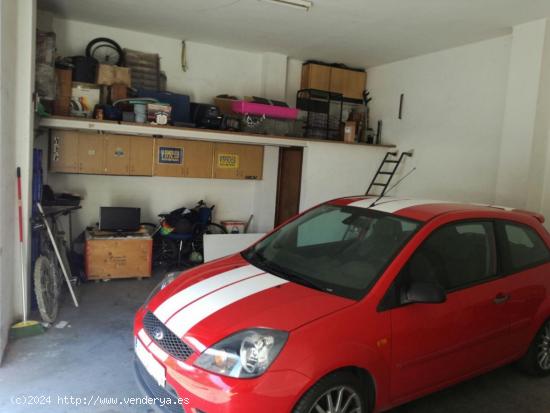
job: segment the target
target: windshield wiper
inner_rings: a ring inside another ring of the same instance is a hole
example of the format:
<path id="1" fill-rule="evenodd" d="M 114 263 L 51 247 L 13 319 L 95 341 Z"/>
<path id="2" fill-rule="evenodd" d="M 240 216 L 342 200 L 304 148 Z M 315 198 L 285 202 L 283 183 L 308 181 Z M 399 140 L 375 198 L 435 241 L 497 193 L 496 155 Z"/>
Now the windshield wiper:
<path id="1" fill-rule="evenodd" d="M 310 279 L 295 273 L 289 273 L 288 270 L 270 261 L 259 251 L 250 251 L 246 254 L 246 258 L 251 261 L 251 263 L 266 271 L 272 272 L 275 275 L 288 280 L 320 291 L 332 293 L 333 289 L 327 287 Z"/>

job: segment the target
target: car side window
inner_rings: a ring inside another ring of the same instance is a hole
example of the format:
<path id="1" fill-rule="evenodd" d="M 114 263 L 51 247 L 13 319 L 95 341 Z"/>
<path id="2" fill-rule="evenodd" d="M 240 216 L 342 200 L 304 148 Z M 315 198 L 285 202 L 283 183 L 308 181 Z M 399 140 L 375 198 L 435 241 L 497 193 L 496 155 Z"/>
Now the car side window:
<path id="1" fill-rule="evenodd" d="M 534 229 L 522 224 L 503 222 L 499 224 L 499 233 L 501 240 L 503 250 L 501 254 L 502 258 L 503 273 L 512 273 L 550 261 L 550 253 L 545 243 Z"/>
<path id="2" fill-rule="evenodd" d="M 400 272 L 393 285 L 381 304 L 382 308 L 395 307 L 399 301 L 402 291 L 415 282 L 428 283 L 436 283 L 447 292 L 453 291 L 491 279 L 496 276 L 496 255 L 493 224 L 489 222 L 476 222 L 461 222 L 449 224 L 437 229 L 420 245 Z"/>

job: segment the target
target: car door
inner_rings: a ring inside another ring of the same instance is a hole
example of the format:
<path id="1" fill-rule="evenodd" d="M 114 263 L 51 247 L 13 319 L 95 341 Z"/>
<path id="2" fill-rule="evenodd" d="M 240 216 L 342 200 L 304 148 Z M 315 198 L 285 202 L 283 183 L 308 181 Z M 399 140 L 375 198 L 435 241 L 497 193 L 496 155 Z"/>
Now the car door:
<path id="1" fill-rule="evenodd" d="M 550 274 L 550 253 L 546 244 L 535 229 L 527 225 L 515 222 L 505 221 L 497 221 L 497 236 L 501 260 L 500 259 L 501 270 L 508 284 L 509 298 L 507 305 L 511 321 L 511 344 L 515 354 L 520 355 L 525 352 L 532 338 L 532 331 L 538 329 L 539 326 L 534 326 L 535 318 L 546 297 L 549 284 L 548 278 Z"/>
<path id="2" fill-rule="evenodd" d="M 395 297 L 393 305 L 388 306 L 391 313 L 392 333 L 391 394 L 393 401 L 405 400 L 430 389 L 445 385 L 479 369 L 497 362 L 510 352 L 509 339 L 509 317 L 504 307 L 506 303 L 506 286 L 504 281 L 497 276 L 495 241 L 493 223 L 489 221 L 462 221 L 446 224 L 434 230 L 416 250 L 395 280 L 388 294 Z M 417 304 L 401 305 L 399 299 L 402 291 L 414 282 L 436 283 L 447 292 L 447 300 L 440 304 Z"/>

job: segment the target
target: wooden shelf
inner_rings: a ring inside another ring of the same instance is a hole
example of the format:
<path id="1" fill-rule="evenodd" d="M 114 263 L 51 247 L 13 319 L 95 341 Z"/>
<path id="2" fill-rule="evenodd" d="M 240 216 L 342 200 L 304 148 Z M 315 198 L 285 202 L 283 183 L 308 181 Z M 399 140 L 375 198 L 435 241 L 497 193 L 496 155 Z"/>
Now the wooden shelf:
<path id="1" fill-rule="evenodd" d="M 39 126 L 43 128 L 76 130 L 85 131 L 99 131 L 107 133 L 112 133 L 177 138 L 201 141 L 235 143 L 269 146 L 296 147 L 307 147 L 309 142 L 365 146 L 371 147 L 375 149 L 382 148 L 395 148 L 395 145 L 378 145 L 362 143 L 349 143 L 341 141 L 318 139 L 286 137 L 279 136 L 226 131 L 220 131 L 204 129 L 154 125 L 90 119 L 83 118 L 53 116 L 40 119 Z"/>

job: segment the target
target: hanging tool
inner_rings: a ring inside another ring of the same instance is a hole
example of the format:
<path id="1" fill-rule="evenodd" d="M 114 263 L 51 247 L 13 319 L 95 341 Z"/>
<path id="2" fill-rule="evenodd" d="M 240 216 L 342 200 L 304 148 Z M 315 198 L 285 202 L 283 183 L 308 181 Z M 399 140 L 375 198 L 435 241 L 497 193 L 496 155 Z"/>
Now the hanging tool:
<path id="1" fill-rule="evenodd" d="M 413 150 L 402 152 L 400 156 L 398 151 L 387 152 L 372 180 L 366 192 L 366 195 L 373 195 L 381 197 L 385 194 L 392 179 L 404 158 L 413 156 Z M 375 187 L 379 187 L 382 188 L 379 194 L 375 194 L 370 191 Z M 386 177 L 386 181 L 380 181 L 381 177 Z"/>
<path id="2" fill-rule="evenodd" d="M 38 321 L 28 320 L 27 307 L 27 278 L 25 257 L 24 250 L 23 221 L 22 201 L 21 180 L 21 171 L 20 167 L 17 167 L 17 196 L 18 218 L 20 257 L 20 268 L 22 299 L 23 320 L 10 327 L 10 338 L 16 338 L 25 337 L 40 334 L 44 332 L 44 327 Z"/>

